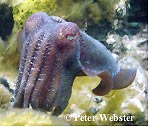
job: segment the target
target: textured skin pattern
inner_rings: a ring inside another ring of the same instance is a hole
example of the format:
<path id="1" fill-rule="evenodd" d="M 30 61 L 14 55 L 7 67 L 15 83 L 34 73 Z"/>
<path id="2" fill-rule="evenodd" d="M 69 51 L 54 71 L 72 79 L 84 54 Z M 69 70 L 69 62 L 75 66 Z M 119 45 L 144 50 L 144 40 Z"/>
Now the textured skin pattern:
<path id="1" fill-rule="evenodd" d="M 79 39 L 78 41 L 79 33 L 79 29 L 75 23 L 67 22 L 62 19 L 58 17 L 53 16 L 49 16 L 44 13 L 40 12 L 33 15 L 28 19 L 24 28 L 22 40 L 23 46 L 21 60 L 15 93 L 15 100 L 14 107 L 27 108 L 31 104 L 32 108 L 39 110 L 43 110 L 50 111 L 59 104 L 62 104 L 63 110 L 67 105 L 68 101 L 71 94 L 71 89 L 73 81 L 77 74 L 80 70 L 79 62 Z M 56 98 L 59 94 L 66 100 Z M 66 91 L 64 95 L 61 95 L 61 92 L 63 92 L 63 89 Z M 66 82 L 65 88 L 60 87 Z M 72 78 L 67 79 L 64 75 Z"/>

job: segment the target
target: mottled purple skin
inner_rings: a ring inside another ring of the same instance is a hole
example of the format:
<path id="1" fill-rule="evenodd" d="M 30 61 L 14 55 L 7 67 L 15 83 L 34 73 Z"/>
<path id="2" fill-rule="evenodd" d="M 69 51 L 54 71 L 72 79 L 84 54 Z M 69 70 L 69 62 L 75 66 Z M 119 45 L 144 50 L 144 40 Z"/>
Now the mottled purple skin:
<path id="1" fill-rule="evenodd" d="M 52 111 L 52 115 L 57 115 L 61 114 L 68 104 L 71 94 L 73 82 L 76 76 L 86 76 L 84 75 L 93 76 L 98 76 L 102 79 L 99 85 L 94 89 L 93 88 L 93 93 L 100 96 L 107 94 L 110 90 L 115 89 L 121 89 L 126 87 L 130 85 L 134 79 L 136 74 L 136 69 L 121 69 L 117 64 L 117 62 L 103 44 L 93 38 L 80 30 L 77 25 L 71 22 L 68 22 L 63 19 L 59 17 L 53 16 L 48 16 L 46 13 L 40 12 L 32 15 L 27 21 L 24 28 L 22 33 L 19 33 L 19 36 L 22 35 L 22 39 L 18 38 L 19 42 L 21 39 L 23 47 L 21 55 L 21 59 L 15 93 L 15 98 L 14 107 L 23 108 L 27 108 L 31 105 L 32 109 L 47 111 Z"/>
<path id="2" fill-rule="evenodd" d="M 61 18 L 53 16 L 49 16 L 44 13 L 40 12 L 33 15 L 28 19 L 24 28 L 22 40 L 23 40 L 23 48 L 20 65 L 15 94 L 15 100 L 14 107 L 27 108 L 31 104 L 32 108 L 38 110 L 51 111 L 55 107 L 60 107 L 58 112 L 59 115 L 66 107 L 71 94 L 71 90 L 73 81 L 76 76 L 81 69 L 79 65 L 79 59 L 80 55 L 79 50 L 79 29 L 77 25 L 71 22 L 67 22 Z"/>

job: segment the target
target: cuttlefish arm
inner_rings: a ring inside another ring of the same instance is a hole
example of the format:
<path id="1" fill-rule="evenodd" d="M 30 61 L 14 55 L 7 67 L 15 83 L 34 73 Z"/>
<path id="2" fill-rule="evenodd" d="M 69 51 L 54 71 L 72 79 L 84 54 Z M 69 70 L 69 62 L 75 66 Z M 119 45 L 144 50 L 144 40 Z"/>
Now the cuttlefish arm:
<path id="1" fill-rule="evenodd" d="M 35 14 L 30 17 L 29 18 L 26 23 L 23 29 L 18 33 L 17 40 L 18 51 L 21 53 L 21 59 L 20 63 L 19 72 L 16 85 L 15 94 L 16 101 L 15 102 L 14 107 L 23 107 L 23 89 L 25 89 L 25 86 L 23 84 L 26 84 L 27 76 L 28 78 L 27 74 L 29 70 L 27 69 L 32 69 L 28 67 L 31 61 L 30 59 L 33 58 L 35 49 L 35 48 L 39 47 L 36 45 L 38 44 L 35 39 L 37 38 L 33 37 L 35 35 L 31 35 L 34 33 L 36 34 L 39 28 L 35 26 L 43 26 L 44 22 L 47 22 L 48 16 L 47 14 L 40 12 L 36 14 Z M 38 42 L 41 41 L 40 37 Z M 24 86 L 24 88 L 20 88 L 23 87 Z"/>
<path id="2" fill-rule="evenodd" d="M 73 82 L 76 76 L 77 76 L 81 69 L 79 63 L 80 62 L 76 62 L 79 60 L 71 59 L 76 57 L 73 57 L 71 58 L 67 60 L 70 60 L 68 61 L 64 64 L 64 66 L 61 78 L 62 82 L 61 81 L 61 86 L 59 90 L 58 95 L 56 99 L 55 109 L 54 110 L 52 114 L 57 116 L 57 115 L 61 114 L 66 107 L 67 107 L 69 100 L 71 96 Z"/>
<path id="3" fill-rule="evenodd" d="M 18 39 L 19 43 L 23 42 L 21 52 L 21 60 L 19 69 L 19 73 L 16 85 L 14 107 L 21 108 L 26 108 L 30 106 L 34 109 L 39 110 L 49 111 L 53 111 L 53 115 L 58 115 L 64 110 L 68 103 L 69 99 L 71 95 L 71 90 L 74 79 L 80 71 L 81 67 L 79 63 L 80 52 L 80 48 L 79 35 L 80 34 L 78 26 L 76 24 L 62 20 L 58 17 L 54 17 L 48 16 L 44 13 L 36 13 L 30 17 L 27 21 L 25 26 L 23 30 L 23 34 L 19 34 L 18 36 L 22 36 L 22 39 Z"/>
<path id="4" fill-rule="evenodd" d="M 130 85 L 133 81 L 136 75 L 136 69 L 122 69 L 117 65 L 117 61 L 113 58 L 112 54 L 106 48 L 103 44 L 96 40 L 91 37 L 84 32 L 80 31 L 81 35 L 80 40 L 80 47 L 81 51 L 80 58 L 80 62 L 82 65 L 82 70 L 78 76 L 86 76 L 84 75 L 93 76 L 97 76 L 101 78 L 102 79 L 99 85 L 94 89 L 93 88 L 93 93 L 100 96 L 107 94 L 110 90 L 119 89 L 125 88 L 126 87 Z"/>

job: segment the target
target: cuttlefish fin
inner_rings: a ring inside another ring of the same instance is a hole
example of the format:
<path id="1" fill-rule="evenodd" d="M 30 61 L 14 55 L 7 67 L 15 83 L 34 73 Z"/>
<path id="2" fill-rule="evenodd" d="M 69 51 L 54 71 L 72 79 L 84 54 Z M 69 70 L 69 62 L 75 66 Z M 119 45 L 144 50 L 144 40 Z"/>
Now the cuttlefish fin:
<path id="1" fill-rule="evenodd" d="M 112 90 L 113 86 L 113 80 L 111 74 L 107 71 L 104 71 L 100 72 L 97 76 L 101 78 L 101 82 L 100 83 L 97 87 L 93 89 L 93 92 L 95 95 L 102 96 L 106 94 L 111 90 Z M 85 76 L 89 75 L 89 71 L 88 72 L 84 71 L 79 71 L 81 72 L 77 75 L 80 76 Z M 92 72 L 90 74 L 91 75 L 94 73 Z"/>
<path id="2" fill-rule="evenodd" d="M 20 53 L 21 53 L 23 46 L 22 38 L 23 30 L 21 30 L 18 32 L 17 39 L 17 48 L 19 52 Z"/>
<path id="3" fill-rule="evenodd" d="M 137 70 L 135 69 L 121 69 L 119 73 L 115 76 L 117 77 L 112 78 L 111 74 L 107 71 L 100 72 L 97 76 L 101 78 L 102 79 L 99 85 L 94 89 L 93 88 L 93 92 L 95 95 L 102 96 L 106 94 L 111 90 L 122 89 L 127 87 L 134 81 L 136 74 Z M 87 73 L 83 71 L 79 71 L 81 72 L 77 75 L 80 76 L 87 76 L 89 72 Z"/>
<path id="4" fill-rule="evenodd" d="M 116 77 L 114 77 L 113 82 L 113 89 L 112 87 L 113 90 L 117 89 L 121 89 L 127 87 L 133 82 L 136 75 L 137 70 L 135 69 L 121 69 L 119 73 L 118 73 Z"/>
<path id="5" fill-rule="evenodd" d="M 102 79 L 99 85 L 94 89 L 93 88 L 93 92 L 95 95 L 102 96 L 106 94 L 111 90 L 112 90 L 113 86 L 113 83 L 111 74 L 107 71 L 104 71 L 99 74 L 97 75 Z"/>

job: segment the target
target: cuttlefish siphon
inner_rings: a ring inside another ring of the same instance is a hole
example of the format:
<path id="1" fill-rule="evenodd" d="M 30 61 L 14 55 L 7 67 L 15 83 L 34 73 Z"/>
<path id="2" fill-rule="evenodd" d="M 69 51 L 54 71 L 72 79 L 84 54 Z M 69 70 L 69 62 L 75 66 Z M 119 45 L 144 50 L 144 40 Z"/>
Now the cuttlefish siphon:
<path id="1" fill-rule="evenodd" d="M 68 104 L 71 95 L 73 82 L 76 76 L 99 76 L 101 80 L 100 84 L 93 90 L 93 94 L 101 96 L 107 94 L 110 90 L 121 89 L 126 87 L 130 85 L 133 81 L 135 77 L 136 73 L 136 69 L 124 69 L 119 67 L 116 60 L 112 56 L 110 51 L 101 43 L 79 29 L 79 27 L 74 23 L 68 22 L 61 18 L 56 16 L 50 16 L 43 12 L 38 12 L 29 17 L 22 31 L 18 35 L 18 48 L 21 53 L 21 59 L 20 63 L 19 72 L 16 85 L 14 107 L 19 108 L 28 108 L 30 105 L 33 109 L 47 111 L 51 111 L 53 115 L 57 115 L 61 114 Z"/>

